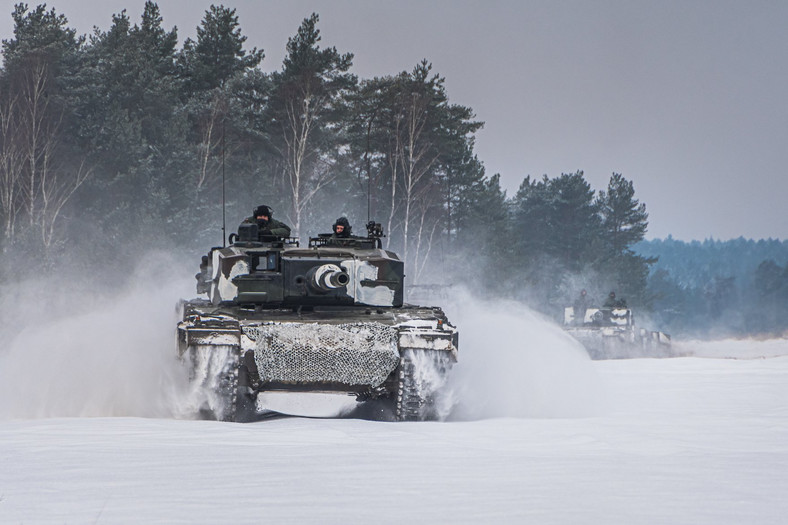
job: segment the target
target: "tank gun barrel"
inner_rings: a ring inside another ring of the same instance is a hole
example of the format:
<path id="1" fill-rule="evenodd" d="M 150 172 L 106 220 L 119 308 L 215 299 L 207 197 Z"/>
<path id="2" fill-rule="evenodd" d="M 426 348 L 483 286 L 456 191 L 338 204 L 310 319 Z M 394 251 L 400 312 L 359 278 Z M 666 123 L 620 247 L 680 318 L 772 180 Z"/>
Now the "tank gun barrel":
<path id="1" fill-rule="evenodd" d="M 319 292 L 328 292 L 346 286 L 350 280 L 349 274 L 335 264 L 325 264 L 311 269 L 308 275 L 308 280 L 310 287 Z"/>

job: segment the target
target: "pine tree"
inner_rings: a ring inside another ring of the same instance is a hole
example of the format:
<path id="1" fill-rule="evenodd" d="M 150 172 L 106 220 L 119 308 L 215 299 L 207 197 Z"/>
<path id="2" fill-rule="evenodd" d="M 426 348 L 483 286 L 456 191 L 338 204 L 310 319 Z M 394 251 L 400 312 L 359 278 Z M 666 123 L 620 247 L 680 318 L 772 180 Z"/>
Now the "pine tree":
<path id="1" fill-rule="evenodd" d="M 639 256 L 632 251 L 632 246 L 641 241 L 644 237 L 648 224 L 645 204 L 639 202 L 634 196 L 634 187 L 632 182 L 627 180 L 620 174 L 613 173 L 606 191 L 599 192 L 597 203 L 601 219 L 601 238 L 603 242 L 603 251 L 597 265 L 600 272 L 605 276 L 603 280 L 616 289 L 619 297 L 626 297 L 630 304 L 646 308 L 650 305 L 647 292 L 649 267 L 658 259 Z"/>
<path id="2" fill-rule="evenodd" d="M 319 17 L 314 13 L 308 18 L 304 19 L 295 36 L 288 39 L 286 56 L 281 71 L 272 74 L 272 90 L 265 118 L 269 129 L 271 146 L 276 151 L 283 184 L 289 198 L 290 209 L 288 215 L 293 227 L 293 235 L 301 235 L 302 219 L 312 200 L 335 176 L 333 169 L 337 152 L 343 147 L 342 122 L 347 114 L 345 103 L 350 94 L 356 89 L 357 77 L 348 72 L 352 64 L 353 54 L 340 54 L 334 47 L 321 49 L 319 43 L 321 39 L 317 24 Z"/>
<path id="3" fill-rule="evenodd" d="M 532 181 L 528 176 L 523 182 L 514 199 L 514 217 L 513 232 L 518 253 L 525 261 L 540 260 L 540 264 L 544 264 L 544 258 L 552 259 L 552 264 L 557 264 L 557 270 L 578 271 L 594 261 L 593 245 L 599 231 L 599 219 L 593 191 L 585 179 L 582 170 L 572 174 L 564 174 L 554 179 L 550 179 L 545 175 L 541 181 Z"/>
<path id="4" fill-rule="evenodd" d="M 238 74 L 257 67 L 264 58 L 264 52 L 255 48 L 248 52 L 244 48 L 244 42 L 248 39 L 242 33 L 235 9 L 212 5 L 206 12 L 201 24 L 197 29 L 197 42 L 187 38 L 178 59 L 178 67 L 185 84 L 185 92 L 189 94 L 206 91 L 223 86 L 229 79 Z"/>
<path id="5" fill-rule="evenodd" d="M 0 213 L 3 220 L 3 251 L 20 236 L 26 238 L 25 248 L 39 246 L 50 256 L 62 234 L 61 221 L 66 206 L 91 171 L 74 152 L 77 147 L 70 132 L 69 79 L 80 55 L 83 42 L 68 25 L 67 18 L 42 4 L 30 12 L 26 4 L 17 4 L 12 14 L 15 23 L 13 39 L 3 40 L 2 49 L 4 64 L 0 81 Z"/>
<path id="6" fill-rule="evenodd" d="M 180 181 L 184 171 L 185 123 L 179 111 L 180 83 L 175 70 L 177 34 L 175 28 L 167 32 L 162 26 L 163 20 L 156 4 L 148 0 L 144 6 L 140 25 L 133 24 L 125 11 L 112 16 L 112 26 L 105 32 L 96 29 L 90 40 L 72 103 L 80 117 L 77 132 L 86 149 L 99 167 L 99 174 L 90 184 L 87 210 L 94 216 L 106 221 L 105 235 L 100 239 L 144 237 L 149 240 L 157 237 L 163 240 L 168 233 L 166 226 L 177 212 L 177 197 L 181 187 Z M 98 197 L 107 194 L 115 196 L 111 201 Z"/>
<path id="7" fill-rule="evenodd" d="M 352 102 L 354 109 L 349 127 L 350 146 L 359 184 L 369 187 L 370 207 L 376 216 L 381 218 L 387 233 L 386 245 L 399 252 L 411 270 L 414 280 L 426 275 L 434 261 L 445 261 L 451 256 L 463 226 L 470 225 L 465 199 L 474 199 L 486 180 L 483 166 L 473 153 L 474 134 L 481 126 L 470 108 L 449 103 L 444 78 L 432 72 L 432 65 L 424 59 L 409 72 L 364 81 Z"/>
<path id="8" fill-rule="evenodd" d="M 14 39 L 2 40 L 2 51 L 6 75 L 18 68 L 28 68 L 30 60 L 34 60 L 47 62 L 52 69 L 51 74 L 56 77 L 61 73 L 62 60 L 68 55 L 77 51 L 83 40 L 76 37 L 76 31 L 68 26 L 68 21 L 65 15 L 57 13 L 54 7 L 47 12 L 45 3 L 30 11 L 25 3 L 15 4 L 12 14 L 14 22 Z"/>
<path id="9" fill-rule="evenodd" d="M 600 191 L 597 199 L 597 203 L 602 221 L 602 229 L 611 254 L 621 254 L 628 250 L 636 243 L 642 240 L 647 230 L 648 222 L 648 216 L 645 205 L 634 198 L 634 187 L 632 182 L 627 180 L 620 174 L 613 173 L 606 191 Z"/>

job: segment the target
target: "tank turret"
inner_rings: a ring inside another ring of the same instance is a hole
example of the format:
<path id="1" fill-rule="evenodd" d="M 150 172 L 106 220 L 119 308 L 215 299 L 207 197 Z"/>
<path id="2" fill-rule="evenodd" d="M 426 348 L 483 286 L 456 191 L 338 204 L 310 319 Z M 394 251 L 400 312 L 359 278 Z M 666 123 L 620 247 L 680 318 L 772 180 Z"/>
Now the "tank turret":
<path id="1" fill-rule="evenodd" d="M 256 224 L 242 224 L 230 247 L 214 248 L 203 261 L 198 278 L 197 293 L 206 293 L 213 304 L 229 303 L 258 305 L 263 308 L 275 308 L 285 306 L 345 305 L 399 307 L 403 304 L 404 264 L 394 253 L 382 249 L 379 236 L 360 237 L 334 238 L 327 234 L 310 239 L 308 247 L 302 249 L 294 238 L 258 240 Z"/>

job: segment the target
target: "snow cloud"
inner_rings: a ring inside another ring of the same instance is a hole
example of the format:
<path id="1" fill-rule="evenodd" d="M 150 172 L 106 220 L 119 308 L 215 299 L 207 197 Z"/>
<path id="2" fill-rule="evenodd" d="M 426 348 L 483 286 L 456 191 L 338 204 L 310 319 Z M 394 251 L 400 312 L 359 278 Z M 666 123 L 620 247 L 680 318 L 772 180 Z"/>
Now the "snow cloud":
<path id="1" fill-rule="evenodd" d="M 186 375 L 175 354 L 176 300 L 184 294 L 194 295 L 189 283 L 173 276 L 191 274 L 177 271 L 173 259 L 160 253 L 142 257 L 145 262 L 121 288 L 112 291 L 96 289 L 60 276 L 42 279 L 36 282 L 19 282 L 8 290 L 0 307 L 4 318 L 13 320 L 0 330 L 0 419 L 60 417 L 133 416 L 148 417 L 165 417 L 174 414 L 178 390 L 185 387 Z"/>
<path id="2" fill-rule="evenodd" d="M 520 303 L 510 301 L 496 302 L 475 298 L 463 291 L 454 296 L 445 309 L 450 319 L 460 329 L 459 362 L 452 371 L 451 386 L 457 403 L 452 418 L 459 419 L 480 419 L 498 417 L 530 417 L 551 418 L 596 416 L 607 411 L 606 390 L 585 350 L 554 323 L 546 320 Z"/>
<path id="3" fill-rule="evenodd" d="M 97 289 L 61 276 L 17 283 L 5 291 L 0 309 L 6 322 L 0 331 L 0 420 L 61 417 L 135 416 L 140 417 L 182 417 L 189 409 L 190 398 L 186 368 L 176 359 L 175 328 L 178 319 L 177 300 L 195 295 L 189 269 L 179 267 L 169 255 L 157 254 L 144 257 L 145 264 L 117 290 Z M 463 292 L 450 297 L 445 308 L 452 323 L 460 329 L 459 363 L 454 367 L 447 385 L 453 410 L 449 419 L 470 420 L 504 417 L 529 417 L 552 418 L 595 416 L 607 410 L 605 389 L 584 349 L 555 325 L 518 303 L 482 301 Z"/>

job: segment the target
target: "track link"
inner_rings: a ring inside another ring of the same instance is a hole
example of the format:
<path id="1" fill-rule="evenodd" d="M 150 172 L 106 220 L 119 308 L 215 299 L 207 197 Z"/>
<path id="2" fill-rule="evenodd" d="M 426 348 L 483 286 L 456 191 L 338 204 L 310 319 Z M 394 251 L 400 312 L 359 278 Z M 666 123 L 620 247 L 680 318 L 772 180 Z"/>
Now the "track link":
<path id="1" fill-rule="evenodd" d="M 400 421 L 423 421 L 440 419 L 437 401 L 446 378 L 447 371 L 451 363 L 443 353 L 423 350 L 409 351 L 402 356 L 399 370 L 396 409 L 396 419 Z"/>

